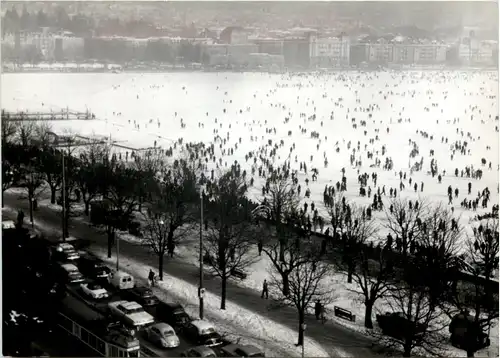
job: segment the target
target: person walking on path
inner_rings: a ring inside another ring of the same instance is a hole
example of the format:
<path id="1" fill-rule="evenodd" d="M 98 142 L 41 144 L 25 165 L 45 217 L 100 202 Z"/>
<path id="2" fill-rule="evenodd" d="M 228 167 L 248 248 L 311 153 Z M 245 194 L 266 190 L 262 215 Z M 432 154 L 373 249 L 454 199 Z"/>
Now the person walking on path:
<path id="1" fill-rule="evenodd" d="M 151 268 L 148 276 L 148 278 L 149 282 L 152 287 L 154 287 L 155 283 L 155 274 Z"/>
<path id="2" fill-rule="evenodd" d="M 265 294 L 265 298 L 268 299 L 268 286 L 266 278 L 263 283 L 263 285 L 261 297 L 263 299 Z"/>

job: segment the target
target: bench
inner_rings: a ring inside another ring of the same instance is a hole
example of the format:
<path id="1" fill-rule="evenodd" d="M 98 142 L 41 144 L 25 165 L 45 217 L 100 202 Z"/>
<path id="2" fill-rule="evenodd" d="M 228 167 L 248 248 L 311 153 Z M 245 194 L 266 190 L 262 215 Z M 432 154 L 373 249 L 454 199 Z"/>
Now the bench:
<path id="1" fill-rule="evenodd" d="M 334 306 L 334 315 L 337 317 L 353 322 L 355 322 L 355 320 L 356 316 L 350 311 L 337 306 Z"/>

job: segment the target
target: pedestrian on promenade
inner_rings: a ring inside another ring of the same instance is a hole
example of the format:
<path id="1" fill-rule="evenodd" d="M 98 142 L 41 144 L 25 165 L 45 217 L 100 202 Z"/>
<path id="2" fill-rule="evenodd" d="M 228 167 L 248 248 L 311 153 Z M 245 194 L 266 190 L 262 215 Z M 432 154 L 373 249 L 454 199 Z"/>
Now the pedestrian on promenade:
<path id="1" fill-rule="evenodd" d="M 151 268 L 148 276 L 148 278 L 149 282 L 152 287 L 154 287 L 155 279 L 155 274 L 152 270 Z"/>
<path id="2" fill-rule="evenodd" d="M 319 299 L 318 299 L 315 304 L 315 312 L 316 320 L 319 320 L 321 317 L 322 305 Z"/>
<path id="3" fill-rule="evenodd" d="M 268 286 L 266 278 L 263 283 L 263 285 L 261 297 L 263 299 L 265 294 L 265 298 L 268 299 Z"/>
<path id="4" fill-rule="evenodd" d="M 261 256 L 263 248 L 263 245 L 262 240 L 259 240 L 258 245 L 258 252 L 259 256 Z"/>

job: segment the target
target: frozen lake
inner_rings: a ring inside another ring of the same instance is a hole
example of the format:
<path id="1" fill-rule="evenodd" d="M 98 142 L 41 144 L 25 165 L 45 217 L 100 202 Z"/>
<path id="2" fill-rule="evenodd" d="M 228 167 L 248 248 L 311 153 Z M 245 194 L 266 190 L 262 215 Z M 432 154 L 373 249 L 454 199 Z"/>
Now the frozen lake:
<path id="1" fill-rule="evenodd" d="M 308 169 L 317 168 L 319 172 L 318 181 L 309 183 L 312 197 L 304 200 L 321 207 L 325 185 L 333 185 L 342 178 L 341 167 L 346 169 L 348 196 L 360 204 L 369 205 L 373 199 L 358 197 L 357 168 L 351 167 L 349 156 L 360 141 L 360 149 L 354 156 L 362 161 L 360 172 L 378 173 L 378 186 L 399 188 L 399 171 L 407 172 L 409 178 L 409 167 L 423 156 L 423 170 L 410 176 L 419 184 L 418 193 L 405 181 L 406 189 L 400 194 L 416 200 L 421 194 L 435 201 L 447 201 L 447 185 L 460 190 L 459 198 L 454 200 L 455 212 L 461 214 L 464 225 L 471 216 L 482 213 L 462 210 L 459 203 L 465 198 L 474 199 L 479 191 L 489 186 L 492 199 L 487 210 L 491 210 L 492 203 L 498 203 L 498 132 L 494 131 L 498 123 L 498 74 L 491 72 L 427 72 L 375 73 L 344 72 L 333 75 L 284 75 L 253 73 L 85 74 L 2 74 L 1 93 L 2 108 L 7 110 L 56 111 L 67 108 L 80 111 L 91 110 L 99 120 L 87 121 L 53 122 L 52 126 L 56 132 L 70 131 L 74 133 L 111 135 L 112 139 L 137 148 L 156 145 L 167 148 L 180 138 L 187 142 L 214 142 L 216 136 L 227 140 L 225 144 L 219 139 L 215 144 L 217 163 L 209 162 L 209 170 L 222 160 L 221 168 L 229 168 L 236 159 L 249 174 L 253 159 L 245 161 L 245 155 L 250 152 L 268 154 L 275 144 L 279 146 L 275 157 L 276 165 L 291 156 L 291 169 L 299 169 L 299 162 L 306 162 Z M 455 177 L 454 170 L 471 166 L 484 172 L 482 180 Z M 447 170 L 441 185 L 429 175 L 431 148 L 438 163 L 439 171 Z M 457 141 L 467 141 L 470 154 L 462 155 L 457 150 L 452 161 L 450 146 Z M 384 164 L 386 156 L 393 159 L 394 169 L 390 171 L 370 167 L 377 156 Z M 410 161 L 409 138 L 418 145 L 421 154 Z M 260 195 L 262 186 L 256 172 L 251 196 Z M 481 166 L 481 157 L 492 163 L 492 170 Z M 298 175 L 304 194 L 306 174 Z M 472 181 L 472 195 L 467 196 L 467 183 Z M 417 131 L 426 132 L 435 139 L 423 138 Z M 367 151 L 374 153 L 373 159 L 366 158 Z M 310 138 L 313 131 L 318 133 L 319 138 Z M 424 192 L 420 192 L 420 182 L 425 184 Z M 351 126 L 354 117 L 358 128 Z M 448 138 L 448 143 L 442 143 L 442 137 Z M 227 154 L 231 147 L 234 151 L 232 155 Z M 361 121 L 366 121 L 366 127 L 361 126 Z M 382 145 L 387 151 L 382 156 Z"/>

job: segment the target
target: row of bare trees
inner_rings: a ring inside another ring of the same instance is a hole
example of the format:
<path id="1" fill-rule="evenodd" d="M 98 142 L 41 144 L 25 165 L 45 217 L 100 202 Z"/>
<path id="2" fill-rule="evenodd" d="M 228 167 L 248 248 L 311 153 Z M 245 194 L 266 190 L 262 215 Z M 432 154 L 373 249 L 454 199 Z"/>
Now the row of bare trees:
<path id="1" fill-rule="evenodd" d="M 399 346 L 408 357 L 415 348 L 424 350 L 428 354 L 440 355 L 447 340 L 442 330 L 456 314 L 466 309 L 474 311 L 475 319 L 484 330 L 489 330 L 498 318 L 498 293 L 492 280 L 498 275 L 498 219 L 482 223 L 472 235 L 459 225 L 460 220 L 446 207 L 429 203 L 424 199 L 417 205 L 400 198 L 392 200 L 382 218 L 375 219 L 367 215 L 365 210 L 348 201 L 341 193 L 324 202 L 332 235 L 327 237 L 311 239 L 310 217 L 300 205 L 300 197 L 293 179 L 284 170 L 281 175 L 273 172 L 268 179 L 259 213 L 264 217 L 267 224 L 267 233 L 263 248 L 273 265 L 272 281 L 280 300 L 293 304 L 297 309 L 300 326 L 304 321 L 306 312 L 314 301 L 319 300 L 325 305 L 337 299 L 327 283 L 332 273 L 344 273 L 351 291 L 360 296 L 365 306 L 365 328 L 372 329 L 375 304 L 380 301 L 400 315 L 414 327 L 407 332 L 414 332 L 397 338 L 383 337 L 392 344 Z M 468 277 L 463 281 L 460 276 L 465 264 L 469 268 Z M 303 334 L 299 327 L 299 344 L 302 344 Z M 472 355 L 473 347 L 463 347 Z M 416 327 L 425 327 L 424 333 L 420 332 Z M 462 283 L 470 282 L 468 286 Z"/>
<path id="2" fill-rule="evenodd" d="M 258 260 L 257 247 L 268 257 L 272 267 L 269 278 L 271 293 L 280 303 L 296 307 L 299 326 L 298 344 L 303 344 L 303 324 L 310 308 L 318 300 L 325 306 L 336 300 L 331 278 L 335 273 L 345 274 L 349 288 L 361 298 L 365 306 L 365 327 L 371 330 L 374 326 L 372 320 L 377 303 L 382 301 L 414 326 L 413 333 L 389 340 L 400 346 L 407 357 L 416 348 L 425 349 L 427 353 L 438 354 L 444 343 L 442 329 L 454 315 L 468 307 L 474 312 L 474 320 L 487 330 L 498 317 L 498 293 L 491 283 L 498 270 L 498 219 L 483 223 L 471 234 L 459 225 L 460 220 L 444 206 L 431 204 L 422 199 L 418 206 L 401 198 L 392 200 L 381 218 L 375 219 L 339 193 L 324 202 L 330 235 L 320 237 L 312 232 L 311 216 L 306 206 L 300 207 L 302 198 L 295 179 L 284 165 L 282 171 L 271 172 L 264 187 L 262 200 L 258 204 L 247 199 L 247 191 L 251 184 L 236 164 L 208 180 L 202 173 L 201 156 L 194 152 L 201 146 L 184 146 L 180 158 L 173 159 L 160 149 L 130 155 L 130 161 L 123 161 L 113 155 L 109 145 L 99 140 L 92 140 L 79 147 L 77 141 L 69 141 L 68 152 L 55 148 L 48 127 L 29 124 L 15 125 L 2 119 L 3 192 L 11 186 L 23 186 L 32 200 L 45 183 L 50 189 L 53 204 L 62 185 L 61 156 L 66 156 L 67 221 L 71 216 L 73 205 L 81 201 L 88 216 L 91 202 L 101 198 L 107 203 L 105 224 L 108 235 L 108 255 L 111 256 L 115 230 L 125 228 L 135 215 L 143 224 L 143 239 L 157 256 L 159 273 L 162 280 L 165 254 L 191 236 L 199 224 L 204 226 L 203 248 L 210 271 L 221 279 L 221 309 L 225 309 L 227 285 L 232 276 L 247 269 Z M 201 185 L 207 189 L 203 192 L 205 222 L 199 223 L 199 196 Z M 469 272 L 469 286 L 460 283 L 460 272 L 465 266 Z M 425 333 L 416 329 L 424 326 Z"/>

